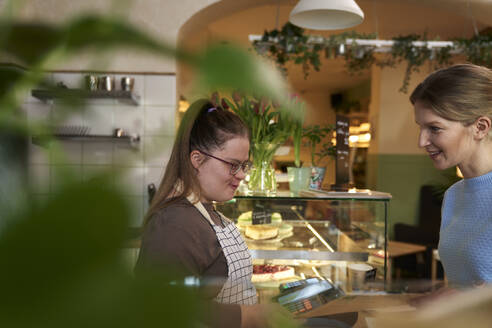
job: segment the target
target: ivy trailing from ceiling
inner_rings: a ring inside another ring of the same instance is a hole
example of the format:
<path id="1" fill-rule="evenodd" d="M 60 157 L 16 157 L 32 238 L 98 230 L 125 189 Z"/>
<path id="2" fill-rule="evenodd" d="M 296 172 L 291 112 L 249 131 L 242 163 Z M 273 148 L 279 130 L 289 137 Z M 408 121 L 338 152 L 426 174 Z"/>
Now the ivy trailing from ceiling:
<path id="1" fill-rule="evenodd" d="M 414 46 L 413 41 L 429 41 L 426 34 L 422 35 L 412 34 L 393 38 L 393 46 L 386 56 L 375 56 L 375 46 L 360 45 L 354 42 L 347 44 L 347 39 L 376 39 L 376 34 L 360 34 L 353 31 L 325 37 L 305 34 L 305 30 L 290 23 L 286 23 L 280 30 L 265 31 L 261 39 L 253 42 L 253 46 L 257 53 L 272 58 L 280 69 L 287 75 L 287 64 L 291 62 L 302 66 L 304 77 L 308 77 L 311 70 L 319 71 L 321 66 L 321 56 L 330 59 L 338 57 L 344 58 L 347 71 L 352 74 L 356 74 L 368 69 L 374 64 L 380 67 L 392 67 L 403 62 L 407 63 L 405 73 L 400 91 L 404 93 L 408 92 L 408 87 L 412 73 L 417 72 L 426 62 L 435 69 L 451 65 L 454 53 L 464 55 L 466 61 L 483 66 L 492 67 L 492 33 L 476 35 L 470 39 L 462 38 L 457 38 L 450 40 L 454 42 L 454 47 L 431 48 L 423 46 Z"/>
<path id="2" fill-rule="evenodd" d="M 266 55 L 273 58 L 280 69 L 287 74 L 286 64 L 290 61 L 302 65 L 305 78 L 307 78 L 311 66 L 318 72 L 321 65 L 319 54 L 322 48 L 321 44 L 308 43 L 309 36 L 304 34 L 304 30 L 292 24 L 287 23 L 279 30 L 275 29 L 271 31 L 265 31 L 260 42 L 256 41 L 253 44 L 256 51 L 262 55 Z"/>
<path id="3" fill-rule="evenodd" d="M 355 60 L 346 65 L 349 71 L 358 71 L 357 67 L 364 67 L 368 66 L 367 60 L 372 60 L 372 56 L 365 56 L 355 49 L 352 50 L 353 53 L 349 53 L 339 48 L 339 45 L 345 43 L 347 39 L 375 39 L 375 35 L 359 34 L 355 32 L 347 32 L 337 35 L 333 35 L 327 38 L 313 36 L 321 42 L 310 42 L 312 36 L 305 34 L 303 29 L 287 22 L 280 30 L 265 31 L 260 41 L 254 41 L 253 45 L 257 53 L 268 57 L 273 58 L 278 67 L 285 73 L 287 73 L 286 66 L 289 61 L 302 66 L 304 77 L 307 78 L 311 69 L 319 72 L 321 65 L 320 57 L 324 54 L 325 58 L 334 58 L 343 55 L 346 59 L 354 57 Z"/>
<path id="4" fill-rule="evenodd" d="M 419 72 L 419 67 L 423 65 L 427 59 L 429 59 L 433 51 L 427 47 L 415 47 L 413 44 L 414 41 L 418 41 L 421 39 L 419 35 L 415 34 L 404 36 L 393 38 L 394 43 L 391 50 L 389 59 L 385 57 L 385 60 L 380 60 L 377 64 L 381 67 L 387 66 L 394 67 L 396 62 L 398 64 L 405 61 L 408 63 L 406 68 L 402 86 L 399 91 L 406 93 L 408 91 L 408 87 L 412 72 Z M 426 39 L 425 34 L 423 39 Z"/>
<path id="5" fill-rule="evenodd" d="M 480 34 L 473 37 L 469 39 L 461 38 L 454 40 L 459 46 L 469 62 L 479 65 L 490 67 L 492 67 L 492 33 L 490 29 L 488 29 L 485 34 Z"/>

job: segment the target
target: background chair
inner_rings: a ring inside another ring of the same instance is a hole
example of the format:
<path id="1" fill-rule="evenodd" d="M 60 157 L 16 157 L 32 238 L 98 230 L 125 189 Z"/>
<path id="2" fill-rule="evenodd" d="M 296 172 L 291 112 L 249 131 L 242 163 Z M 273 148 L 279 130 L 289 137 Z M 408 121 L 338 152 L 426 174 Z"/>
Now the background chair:
<path id="1" fill-rule="evenodd" d="M 394 240 L 399 241 L 422 245 L 426 246 L 426 251 L 423 259 L 419 259 L 414 255 L 405 256 L 394 260 L 395 268 L 398 268 L 410 276 L 414 275 L 416 276 L 411 278 L 431 278 L 432 251 L 438 247 L 441 216 L 442 195 L 439 195 L 434 186 L 428 185 L 422 185 L 420 191 L 418 225 L 416 226 L 400 223 L 394 224 Z M 438 268 L 438 277 L 442 277 L 442 268 Z"/>

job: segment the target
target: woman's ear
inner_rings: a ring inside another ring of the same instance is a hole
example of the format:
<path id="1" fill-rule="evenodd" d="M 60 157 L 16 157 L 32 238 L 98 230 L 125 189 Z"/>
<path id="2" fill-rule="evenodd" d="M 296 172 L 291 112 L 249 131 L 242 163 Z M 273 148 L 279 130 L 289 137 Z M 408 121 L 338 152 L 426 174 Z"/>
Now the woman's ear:
<path id="1" fill-rule="evenodd" d="M 475 121 L 474 125 L 475 137 L 480 140 L 488 136 L 489 132 L 491 128 L 492 122 L 490 118 L 485 116 L 481 116 Z"/>
<path id="2" fill-rule="evenodd" d="M 192 164 L 195 169 L 198 169 L 199 167 L 203 162 L 203 156 L 199 151 L 195 150 L 193 150 L 190 154 L 190 159 Z"/>

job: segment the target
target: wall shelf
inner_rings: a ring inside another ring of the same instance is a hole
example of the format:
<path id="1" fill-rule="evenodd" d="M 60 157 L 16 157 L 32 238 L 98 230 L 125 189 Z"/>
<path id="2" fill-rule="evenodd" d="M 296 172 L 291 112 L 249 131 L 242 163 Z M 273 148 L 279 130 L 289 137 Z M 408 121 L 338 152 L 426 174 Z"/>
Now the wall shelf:
<path id="1" fill-rule="evenodd" d="M 133 136 L 123 136 L 99 135 L 72 135 L 58 134 L 54 134 L 53 138 L 60 140 L 66 141 L 81 142 L 109 142 L 127 144 L 134 148 L 138 148 L 140 141 L 140 136 L 137 135 Z M 44 147 L 46 144 L 46 139 L 51 136 L 32 136 L 32 143 Z"/>
<path id="2" fill-rule="evenodd" d="M 110 91 L 100 90 L 87 90 L 81 89 L 59 88 L 54 89 L 35 89 L 31 91 L 32 96 L 42 101 L 46 101 L 55 99 L 66 98 L 72 98 L 70 97 L 89 99 L 116 99 L 122 102 L 137 106 L 140 104 L 140 96 L 131 91 L 117 90 Z"/>

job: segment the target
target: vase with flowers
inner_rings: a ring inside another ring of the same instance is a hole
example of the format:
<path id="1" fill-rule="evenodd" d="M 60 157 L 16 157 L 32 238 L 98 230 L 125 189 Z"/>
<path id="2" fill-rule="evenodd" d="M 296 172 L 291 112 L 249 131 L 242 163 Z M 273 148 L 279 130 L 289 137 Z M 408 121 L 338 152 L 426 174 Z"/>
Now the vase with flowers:
<path id="1" fill-rule="evenodd" d="M 274 155 L 279 146 L 283 144 L 290 135 L 294 123 L 297 119 L 295 115 L 291 115 L 292 111 L 291 104 L 281 105 L 275 103 L 265 98 L 258 98 L 242 95 L 238 92 L 232 93 L 232 100 L 225 98 L 222 99 L 222 105 L 229 108 L 239 116 L 249 126 L 251 134 L 251 141 L 250 154 L 252 158 L 253 166 L 249 173 L 248 190 L 249 194 L 264 195 L 274 195 L 276 192 L 276 184 L 275 171 L 272 164 Z M 286 105 L 289 108 L 281 108 Z"/>

